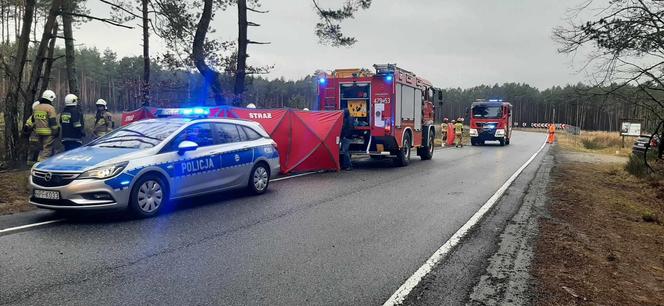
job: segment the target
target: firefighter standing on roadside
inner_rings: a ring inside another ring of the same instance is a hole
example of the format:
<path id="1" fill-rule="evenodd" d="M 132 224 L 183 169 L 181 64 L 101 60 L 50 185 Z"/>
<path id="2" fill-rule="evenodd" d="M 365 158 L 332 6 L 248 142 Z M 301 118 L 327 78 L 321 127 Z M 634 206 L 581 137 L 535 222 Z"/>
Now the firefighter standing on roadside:
<path id="1" fill-rule="evenodd" d="M 443 122 L 441 125 L 441 133 L 442 147 L 445 147 L 447 139 L 447 135 L 449 127 L 449 119 L 444 117 Z"/>
<path id="2" fill-rule="evenodd" d="M 82 144 L 82 140 L 85 135 L 84 132 L 84 118 L 77 106 L 78 102 L 78 97 L 73 94 L 68 94 L 65 98 L 65 108 L 60 117 L 60 122 L 62 134 L 61 138 L 65 151 L 68 151 L 80 147 Z"/>
<path id="3" fill-rule="evenodd" d="M 105 100 L 99 99 L 96 103 L 97 109 L 94 126 L 93 133 L 97 138 L 105 135 L 111 131 L 113 123 L 111 114 L 107 110 L 107 104 Z"/>
<path id="4" fill-rule="evenodd" d="M 456 147 L 463 147 L 463 128 L 464 130 L 463 123 L 463 118 L 458 118 L 455 124 L 454 129 L 455 133 Z"/>
<path id="5" fill-rule="evenodd" d="M 38 156 L 38 161 L 40 162 L 52 156 L 54 152 L 53 144 L 58 134 L 59 128 L 57 122 L 57 114 L 55 109 L 52 104 L 55 101 L 56 97 L 55 93 L 51 90 L 46 90 L 44 92 L 39 100 L 39 104 L 35 106 L 33 113 L 34 128 L 39 140 L 39 145 L 41 146 L 41 150 Z"/>
<path id="6" fill-rule="evenodd" d="M 41 147 L 39 144 L 39 140 L 38 136 L 35 132 L 34 127 L 34 111 L 36 106 L 39 105 L 39 101 L 35 101 L 32 105 L 32 109 L 33 113 L 26 121 L 23 127 L 22 132 L 23 136 L 29 139 L 27 166 L 32 166 L 38 159 L 39 152 L 41 151 Z"/>

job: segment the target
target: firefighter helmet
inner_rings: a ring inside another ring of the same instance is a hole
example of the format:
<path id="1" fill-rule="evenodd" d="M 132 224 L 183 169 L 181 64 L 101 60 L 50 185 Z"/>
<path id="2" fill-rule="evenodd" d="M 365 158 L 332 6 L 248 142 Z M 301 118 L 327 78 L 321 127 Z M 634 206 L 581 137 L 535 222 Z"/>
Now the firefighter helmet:
<path id="1" fill-rule="evenodd" d="M 250 103 L 245 107 L 251 109 L 256 109 L 256 105 L 254 103 Z"/>
<path id="2" fill-rule="evenodd" d="M 45 90 L 42 95 L 42 98 L 47 100 L 51 102 L 52 102 L 56 99 L 56 95 L 54 91 L 50 90 Z"/>
<path id="3" fill-rule="evenodd" d="M 100 106 L 100 105 L 106 107 L 107 107 L 107 103 L 106 101 L 102 99 L 98 99 L 95 104 L 95 105 Z"/>
<path id="4" fill-rule="evenodd" d="M 78 98 L 76 95 L 72 94 L 69 94 L 65 96 L 64 103 L 65 106 L 76 106 L 78 103 Z"/>
<path id="5" fill-rule="evenodd" d="M 34 103 L 33 101 L 32 108 L 34 110 L 36 106 L 40 104 L 40 102 L 39 101 L 35 101 Z"/>

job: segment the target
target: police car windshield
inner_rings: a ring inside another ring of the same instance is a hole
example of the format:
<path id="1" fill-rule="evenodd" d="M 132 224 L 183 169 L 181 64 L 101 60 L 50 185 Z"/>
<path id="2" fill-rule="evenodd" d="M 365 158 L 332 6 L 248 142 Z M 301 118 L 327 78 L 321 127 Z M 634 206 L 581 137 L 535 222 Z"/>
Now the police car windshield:
<path id="1" fill-rule="evenodd" d="M 500 118 L 502 117 L 502 113 L 501 106 L 480 105 L 476 105 L 472 107 L 472 114 L 473 118 L 488 119 L 493 119 Z"/>
<path id="2" fill-rule="evenodd" d="M 117 148 L 146 149 L 156 146 L 173 133 L 179 128 L 185 124 L 185 122 L 177 121 L 147 121 L 143 122 L 138 122 L 115 131 L 101 138 L 90 144 L 91 146 Z"/>

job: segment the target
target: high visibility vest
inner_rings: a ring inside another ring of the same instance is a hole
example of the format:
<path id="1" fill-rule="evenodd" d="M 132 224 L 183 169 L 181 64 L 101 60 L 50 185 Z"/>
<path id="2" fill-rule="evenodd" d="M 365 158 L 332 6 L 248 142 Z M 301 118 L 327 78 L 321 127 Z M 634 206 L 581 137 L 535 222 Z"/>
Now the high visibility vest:
<path id="1" fill-rule="evenodd" d="M 52 105 L 47 103 L 40 103 L 35 107 L 33 111 L 34 125 L 34 129 L 36 134 L 42 136 L 46 136 L 53 135 L 57 134 L 58 128 L 56 111 Z"/>
<path id="2" fill-rule="evenodd" d="M 455 134 L 462 134 L 463 132 L 463 124 L 461 123 L 457 123 L 454 125 L 455 129 Z"/>
<path id="3" fill-rule="evenodd" d="M 555 130 L 556 128 L 554 124 L 550 124 L 548 130 L 549 133 L 555 133 Z"/>

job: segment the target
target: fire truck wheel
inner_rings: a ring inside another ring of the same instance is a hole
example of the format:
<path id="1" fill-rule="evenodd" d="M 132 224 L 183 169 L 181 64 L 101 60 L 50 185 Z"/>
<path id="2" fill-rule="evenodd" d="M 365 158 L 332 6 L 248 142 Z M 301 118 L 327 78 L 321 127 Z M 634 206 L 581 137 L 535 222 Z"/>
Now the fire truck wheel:
<path id="1" fill-rule="evenodd" d="M 505 145 L 509 145 L 510 144 L 510 140 L 512 139 L 508 138 L 505 140 Z"/>
<path id="2" fill-rule="evenodd" d="M 428 146 L 422 146 L 420 149 L 420 154 L 421 160 L 431 160 L 433 156 L 434 150 L 434 145 L 435 135 L 432 133 L 430 133 L 429 136 Z"/>
<path id="3" fill-rule="evenodd" d="M 499 142 L 500 146 L 505 146 L 506 142 L 504 139 L 500 139 Z"/>
<path id="4" fill-rule="evenodd" d="M 396 152 L 397 157 L 396 157 L 394 161 L 396 166 L 403 167 L 408 165 L 410 161 L 411 149 L 410 133 L 406 133 L 403 139 L 402 148 Z"/>

